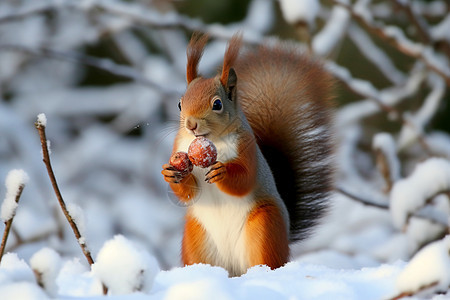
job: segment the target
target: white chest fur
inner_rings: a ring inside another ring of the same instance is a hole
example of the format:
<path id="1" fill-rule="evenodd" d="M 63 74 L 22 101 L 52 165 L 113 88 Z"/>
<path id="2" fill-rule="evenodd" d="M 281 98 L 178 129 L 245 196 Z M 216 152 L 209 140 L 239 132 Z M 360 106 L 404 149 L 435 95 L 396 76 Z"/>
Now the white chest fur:
<path id="1" fill-rule="evenodd" d="M 202 224 L 208 235 L 207 242 L 207 253 L 209 253 L 208 259 L 212 264 L 224 266 L 230 271 L 230 275 L 239 275 L 245 272 L 248 267 L 248 260 L 245 239 L 245 233 L 244 229 L 246 220 L 253 205 L 252 196 L 251 194 L 241 197 L 232 196 L 219 190 L 216 184 L 209 184 L 204 181 L 205 175 L 209 170 L 209 168 L 203 169 L 195 167 L 193 173 L 197 180 L 199 190 L 197 196 L 193 201 L 193 205 L 189 209 L 189 213 L 197 219 Z M 218 151 L 218 160 L 222 162 L 227 162 L 237 156 L 236 139 L 233 135 L 215 143 Z M 179 151 L 186 151 L 190 141 L 180 143 Z"/>

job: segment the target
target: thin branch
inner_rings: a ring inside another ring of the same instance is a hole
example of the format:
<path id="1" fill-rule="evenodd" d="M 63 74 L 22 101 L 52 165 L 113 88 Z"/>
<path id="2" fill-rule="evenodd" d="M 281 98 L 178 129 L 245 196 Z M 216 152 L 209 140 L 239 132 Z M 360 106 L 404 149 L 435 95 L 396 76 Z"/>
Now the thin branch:
<path id="1" fill-rule="evenodd" d="M 65 203 L 62 196 L 59 188 L 51 165 L 45 130 L 45 126 L 36 121 L 35 125 L 38 131 L 40 138 L 43 155 L 43 161 L 47 169 L 48 174 L 53 188 L 58 201 L 62 210 L 72 229 L 85 257 L 91 266 L 94 262 L 92 256 L 85 243 L 79 243 L 83 240 L 81 234 L 75 222 L 68 211 Z"/>
<path id="2" fill-rule="evenodd" d="M 5 222 L 5 227 L 3 235 L 2 240 L 0 247 L 0 262 L 2 260 L 6 246 L 7 241 L 12 225 L 13 220 L 14 218 L 14 214 L 10 219 Z M 20 185 L 16 195 L 15 202 L 18 203 L 21 196 L 22 192 L 24 188 L 24 185 Z"/>
<path id="3" fill-rule="evenodd" d="M 50 236 L 55 233 L 50 231 L 43 233 L 39 235 L 37 235 L 25 240 L 21 238 L 17 231 L 13 228 L 12 227 L 11 232 L 14 236 L 16 240 L 14 244 L 10 245 L 8 249 L 11 251 L 15 250 L 21 246 L 41 241 L 50 237 Z"/>
<path id="4" fill-rule="evenodd" d="M 366 206 L 374 207 L 386 210 L 389 210 L 389 205 L 387 204 L 381 203 L 377 203 L 373 201 L 364 199 L 351 193 L 344 189 L 337 186 L 336 191 L 345 196 L 349 198 Z"/>

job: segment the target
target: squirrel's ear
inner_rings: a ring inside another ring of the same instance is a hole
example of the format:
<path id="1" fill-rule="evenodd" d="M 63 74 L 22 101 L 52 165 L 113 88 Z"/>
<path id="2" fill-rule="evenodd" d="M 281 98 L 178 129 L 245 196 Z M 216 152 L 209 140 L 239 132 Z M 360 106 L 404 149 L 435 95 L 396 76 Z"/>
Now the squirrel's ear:
<path id="1" fill-rule="evenodd" d="M 236 95 L 235 89 L 237 82 L 237 76 L 235 70 L 232 68 L 230 68 L 228 73 L 228 77 L 226 86 L 225 86 L 227 93 L 228 99 L 233 101 L 234 99 L 235 101 L 235 93 Z"/>
<path id="2" fill-rule="evenodd" d="M 226 51 L 224 57 L 222 72 L 220 79 L 221 82 L 223 86 L 226 86 L 229 76 L 228 74 L 231 68 L 234 64 L 238 57 L 240 48 L 242 43 L 242 35 L 241 33 L 237 33 L 235 34 L 234 34 L 229 43 Z"/>
<path id="3" fill-rule="evenodd" d="M 193 80 L 198 77 L 198 64 L 203 53 L 204 48 L 208 40 L 208 35 L 196 32 L 193 35 L 188 45 L 187 50 L 187 60 L 186 79 L 188 84 Z"/>

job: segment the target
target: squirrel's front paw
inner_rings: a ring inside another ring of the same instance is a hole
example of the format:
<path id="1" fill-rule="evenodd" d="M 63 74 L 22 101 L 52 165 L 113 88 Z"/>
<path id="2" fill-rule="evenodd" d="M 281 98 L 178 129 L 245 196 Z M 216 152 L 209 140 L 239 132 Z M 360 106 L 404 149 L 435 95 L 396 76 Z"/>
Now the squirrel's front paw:
<path id="1" fill-rule="evenodd" d="M 206 173 L 205 177 L 205 181 L 211 184 L 215 182 L 218 182 L 224 179 L 227 172 L 225 165 L 221 162 L 218 161 L 212 165 L 211 168 L 208 173 Z"/>
<path id="2" fill-rule="evenodd" d="M 188 170 L 182 171 L 177 170 L 176 168 L 169 164 L 164 164 L 163 167 L 162 165 L 163 169 L 161 172 L 164 176 L 164 180 L 169 183 L 179 183 L 190 173 Z"/>

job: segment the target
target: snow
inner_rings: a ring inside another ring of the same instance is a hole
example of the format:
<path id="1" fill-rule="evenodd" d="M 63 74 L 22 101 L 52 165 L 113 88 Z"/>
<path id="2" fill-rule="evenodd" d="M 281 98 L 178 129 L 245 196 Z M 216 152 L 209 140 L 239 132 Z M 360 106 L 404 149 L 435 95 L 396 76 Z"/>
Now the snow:
<path id="1" fill-rule="evenodd" d="M 102 287 L 100 281 L 94 277 L 94 275 L 89 271 L 88 267 L 80 262 L 78 258 L 74 258 L 71 260 L 69 260 L 64 263 L 56 279 L 56 284 L 58 288 L 58 294 L 62 296 L 71 297 L 77 297 L 82 298 L 92 296 L 100 295 L 102 292 Z"/>
<path id="2" fill-rule="evenodd" d="M 313 25 L 318 14 L 320 10 L 320 2 L 317 0 L 304 0 L 300 1 L 294 0 L 280 0 L 280 5 L 283 16 L 286 21 L 292 24 L 295 24 L 302 21 L 308 23 L 309 25 Z"/>
<path id="3" fill-rule="evenodd" d="M 35 283 L 36 281 L 33 272 L 26 262 L 22 259 L 18 257 L 17 253 L 6 253 L 3 257 L 0 266 L 0 286 L 3 285 L 8 284 L 12 282 L 26 282 Z"/>
<path id="4" fill-rule="evenodd" d="M 344 271 L 330 269 L 326 267 L 296 262 L 292 262 L 276 270 L 271 270 L 265 266 L 256 266 L 249 269 L 247 273 L 240 277 L 228 279 L 226 271 L 218 267 L 213 267 L 206 265 L 196 265 L 179 268 L 166 272 L 161 272 L 155 279 L 155 286 L 159 286 L 159 293 L 163 294 L 165 299 L 308 299 L 379 299 L 390 295 L 395 292 L 394 286 L 391 281 L 401 270 L 402 264 L 391 266 L 384 265 L 376 268 L 367 268 L 357 271 Z"/>
<path id="5" fill-rule="evenodd" d="M 60 270 L 61 266 L 61 258 L 59 254 L 54 250 L 46 247 L 40 250 L 33 255 L 30 260 L 30 265 L 33 270 L 38 276 L 40 283 L 48 293 L 50 295 L 53 297 L 57 296 L 57 291 L 56 278 Z"/>
<path id="6" fill-rule="evenodd" d="M 40 113 L 39 115 L 38 113 L 37 120 L 37 125 L 39 126 L 46 127 L 47 125 L 47 119 L 45 114 L 44 113 Z"/>
<path id="7" fill-rule="evenodd" d="M 84 237 L 86 231 L 85 230 L 85 220 L 83 211 L 80 206 L 72 202 L 68 203 L 67 204 L 67 209 L 70 215 L 75 223 L 76 224 L 81 236 Z M 83 240 L 78 242 L 81 243 L 86 241 Z"/>
<path id="8" fill-rule="evenodd" d="M 121 280 L 111 287 L 109 291 L 117 297 L 113 299 L 132 299 L 146 295 L 146 299 L 251 299 L 331 299 L 379 299 L 388 297 L 396 292 L 394 280 L 404 267 L 404 263 L 399 263 L 358 270 L 347 270 L 331 269 L 324 266 L 299 262 L 292 262 L 276 270 L 272 270 L 265 266 L 256 266 L 249 269 L 247 273 L 240 277 L 229 278 L 227 273 L 223 268 L 201 264 L 178 268 L 167 271 L 156 271 L 152 276 L 153 287 L 147 287 L 146 293 L 133 291 L 137 282 L 130 284 L 135 279 L 136 271 L 145 264 L 134 265 L 131 261 L 131 265 L 125 264 L 121 266 L 109 267 L 111 273 L 106 277 L 122 277 L 130 280 Z M 61 269 L 51 258 L 55 254 L 43 249 L 33 260 L 32 264 L 43 265 L 45 270 L 53 275 L 46 278 L 54 278 L 54 271 L 60 270 L 54 282 L 58 289 L 59 298 L 72 297 L 90 297 L 90 299 L 102 299 L 100 287 L 95 267 L 91 273 L 76 260 L 67 261 Z M 23 260 L 18 259 L 16 255 L 7 254 L 4 259 L 8 261 L 8 269 L 18 275 L 20 270 L 26 270 L 25 275 L 13 277 L 5 273 L 4 263 L 0 268 L 0 276 L 5 275 L 11 283 L 6 284 L 0 280 L 0 292 L 8 289 L 12 293 L 12 287 L 24 286 L 23 291 L 15 291 L 16 295 L 32 295 L 31 299 L 46 299 L 44 293 L 37 285 L 33 285 L 34 279 L 33 273 Z M 116 236 L 111 242 L 118 244 L 126 248 L 130 246 L 124 238 Z M 130 257 L 122 256 L 116 259 L 130 261 Z M 126 292 L 128 296 L 121 298 L 117 296 Z M 124 254 L 133 254 L 129 247 Z M 39 255 L 43 262 L 37 262 Z M 104 245 L 107 249 L 113 246 Z M 134 266 L 134 272 L 129 272 Z"/>
<path id="9" fill-rule="evenodd" d="M 431 33 L 433 37 L 434 40 L 445 40 L 450 41 L 450 33 L 448 29 L 450 25 L 450 15 L 447 15 L 440 23 L 436 25 L 431 29 Z"/>
<path id="10" fill-rule="evenodd" d="M 330 54 L 333 49 L 338 43 L 344 35 L 349 23 L 350 19 L 350 14 L 347 9 L 339 6 L 334 6 L 331 15 L 323 29 L 317 34 L 315 36 L 312 42 L 312 46 L 315 53 L 322 56 L 326 56 Z"/>
<path id="11" fill-rule="evenodd" d="M 98 254 L 96 262 L 92 267 L 93 272 L 108 288 L 111 293 L 117 295 L 131 293 L 137 291 L 149 291 L 152 287 L 154 278 L 159 270 L 158 265 L 154 257 L 152 257 L 146 252 L 137 249 L 131 242 L 121 235 L 117 235 L 111 240 L 106 242 Z"/>
<path id="12" fill-rule="evenodd" d="M 429 201 L 431 197 L 435 196 L 441 192 L 446 192 L 450 190 L 450 161 L 442 158 L 431 158 L 424 162 L 418 164 L 414 171 L 410 176 L 395 183 L 390 194 L 390 198 L 391 202 L 390 209 L 394 225 L 398 228 L 402 228 L 406 223 L 410 214 L 414 212 L 421 207 L 426 205 L 427 201 Z"/>
<path id="13" fill-rule="evenodd" d="M 5 222 L 9 220 L 14 217 L 18 204 L 16 201 L 17 196 L 21 188 L 22 190 L 27 182 L 28 182 L 29 178 L 26 172 L 20 169 L 14 169 L 9 172 L 7 176 L 5 184 L 7 189 L 5 198 L 2 204 L 1 209 L 1 217 Z"/>
<path id="14" fill-rule="evenodd" d="M 434 285 L 431 289 L 438 291 L 445 291 L 450 287 L 450 236 L 447 236 L 446 238 L 428 245 L 418 252 L 399 275 L 396 281 L 396 288 L 401 292 L 415 292 L 419 288 L 426 287 L 430 285 Z"/>
<path id="15" fill-rule="evenodd" d="M 2 299 L 18 299 L 39 300 L 50 299 L 40 287 L 34 284 L 27 282 L 19 282 L 8 285 L 2 286 L 0 284 L 0 295 L 2 295 Z"/>

